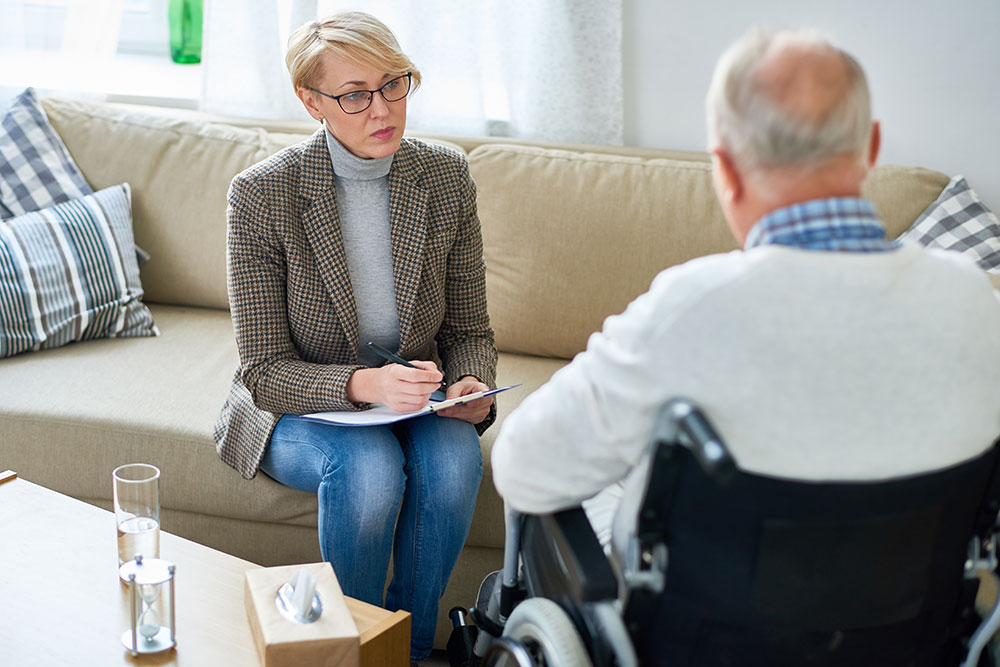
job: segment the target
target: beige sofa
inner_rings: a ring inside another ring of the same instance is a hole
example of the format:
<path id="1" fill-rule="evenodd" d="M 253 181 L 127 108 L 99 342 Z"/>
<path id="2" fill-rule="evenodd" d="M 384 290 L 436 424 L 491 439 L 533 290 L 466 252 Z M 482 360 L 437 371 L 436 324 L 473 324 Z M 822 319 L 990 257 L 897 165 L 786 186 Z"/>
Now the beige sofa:
<path id="1" fill-rule="evenodd" d="M 146 297 L 162 335 L 157 338 L 101 340 L 0 360 L 0 470 L 10 467 L 34 482 L 108 508 L 111 470 L 124 462 L 145 461 L 162 468 L 163 529 L 264 565 L 318 561 L 315 497 L 283 487 L 263 475 L 247 482 L 216 458 L 212 425 L 227 394 L 237 357 L 228 309 L 225 267 L 225 193 L 234 174 L 314 131 L 314 126 L 213 118 L 196 113 L 46 99 L 43 107 L 89 182 L 96 189 L 124 182 L 132 184 L 135 239 L 153 257 L 140 270 Z M 444 615 L 453 604 L 473 605 L 480 579 L 501 564 L 503 536 L 502 505 L 491 482 L 489 452 L 506 414 L 579 351 L 607 315 L 621 311 L 662 268 L 702 255 L 735 248 L 713 195 L 706 154 L 601 147 L 540 145 L 458 137 L 436 137 L 466 151 L 477 184 L 488 274 L 488 301 L 500 356 L 497 383 L 523 385 L 499 397 L 499 422 L 482 437 L 485 471 L 472 530 L 443 600 L 436 644 L 443 646 L 449 626 Z M 867 187 L 894 237 L 906 229 L 949 181 L 946 175 L 920 168 L 879 167 Z"/>

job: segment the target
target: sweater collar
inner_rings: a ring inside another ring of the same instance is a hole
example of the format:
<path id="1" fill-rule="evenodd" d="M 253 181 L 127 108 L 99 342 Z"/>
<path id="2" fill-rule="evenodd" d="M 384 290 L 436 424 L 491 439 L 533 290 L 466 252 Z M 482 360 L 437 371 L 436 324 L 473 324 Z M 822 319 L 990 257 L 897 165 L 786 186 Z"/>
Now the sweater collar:
<path id="1" fill-rule="evenodd" d="M 378 158 L 365 159 L 352 154 L 330 131 L 324 124 L 327 145 L 334 173 L 338 177 L 354 180 L 372 180 L 387 177 L 393 161 L 394 155 Z"/>

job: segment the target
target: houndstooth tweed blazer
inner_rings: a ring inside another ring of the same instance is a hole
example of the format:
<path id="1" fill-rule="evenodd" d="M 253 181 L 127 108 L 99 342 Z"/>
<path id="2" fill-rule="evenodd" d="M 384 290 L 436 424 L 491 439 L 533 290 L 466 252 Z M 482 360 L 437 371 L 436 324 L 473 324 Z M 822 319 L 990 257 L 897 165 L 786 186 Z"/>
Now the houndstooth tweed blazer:
<path id="1" fill-rule="evenodd" d="M 214 432 L 220 458 L 247 478 L 255 476 L 274 427 L 283 414 L 367 408 L 346 399 L 346 383 L 359 367 L 357 313 L 340 229 L 333 172 L 323 129 L 306 141 L 286 149 L 237 175 L 228 193 L 227 262 L 230 303 L 240 362 Z M 404 138 L 393 160 L 388 178 L 393 271 L 400 330 L 400 356 L 409 359 L 437 359 L 449 383 L 470 374 L 493 388 L 497 355 L 486 307 L 485 272 L 475 187 L 463 157 L 443 148 Z M 495 420 L 495 407 L 477 429 L 481 433 Z"/>

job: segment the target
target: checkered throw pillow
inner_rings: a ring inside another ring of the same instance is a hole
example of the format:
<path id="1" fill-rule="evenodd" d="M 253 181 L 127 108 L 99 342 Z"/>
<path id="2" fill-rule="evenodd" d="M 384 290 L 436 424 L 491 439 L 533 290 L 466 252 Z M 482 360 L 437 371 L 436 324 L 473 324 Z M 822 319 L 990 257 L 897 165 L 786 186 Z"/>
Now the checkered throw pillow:
<path id="1" fill-rule="evenodd" d="M 992 273 L 1000 273 L 1000 222 L 995 214 L 984 204 L 962 176 L 955 176 L 937 199 L 899 239 L 918 242 L 923 245 L 957 251 L 975 260 L 980 267 Z"/>
<path id="2" fill-rule="evenodd" d="M 132 234 L 130 186 L 123 184 L 52 207 L 0 222 L 0 358 L 35 350 L 58 347 L 71 342 L 109 337 L 130 337 L 158 335 L 151 313 L 141 300 L 143 294 Z"/>
<path id="3" fill-rule="evenodd" d="M 15 98 L 7 112 L 0 120 L 0 218 L 7 218 L 42 209 L 92 193 L 92 189 L 82 175 L 59 136 L 51 126 L 32 89 L 28 88 Z"/>

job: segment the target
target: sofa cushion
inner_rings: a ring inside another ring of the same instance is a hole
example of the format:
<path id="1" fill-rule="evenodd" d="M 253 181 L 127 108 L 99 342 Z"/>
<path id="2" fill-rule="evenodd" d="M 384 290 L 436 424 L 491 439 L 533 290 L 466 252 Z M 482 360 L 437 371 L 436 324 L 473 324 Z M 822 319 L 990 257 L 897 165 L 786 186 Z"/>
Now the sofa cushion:
<path id="1" fill-rule="evenodd" d="M 476 506 L 475 514 L 466 545 L 502 548 L 504 543 L 504 522 L 503 503 L 496 491 L 492 480 L 491 453 L 493 445 L 501 430 L 502 421 L 530 394 L 536 390 L 550 378 L 553 373 L 566 364 L 566 360 L 548 359 L 510 353 L 500 353 L 497 368 L 497 386 L 504 386 L 521 383 L 518 387 L 497 395 L 495 399 L 497 406 L 497 422 L 480 437 L 483 451 L 483 476 Z"/>
<path id="2" fill-rule="evenodd" d="M 141 300 L 143 294 L 133 241 L 129 189 L 125 183 L 53 207 L 0 222 L 0 357 L 12 356 L 27 351 L 59 347 L 71 342 L 110 337 L 129 337 L 157 335 L 151 314 Z"/>
<path id="3" fill-rule="evenodd" d="M 1000 274 L 1000 222 L 997 217 L 983 202 L 962 176 L 955 176 L 933 203 L 900 239 L 914 241 L 923 245 L 956 251 L 969 257 L 985 270 Z"/>
<path id="4" fill-rule="evenodd" d="M 919 167 L 911 167 L 895 165 L 878 165 L 862 186 L 862 195 L 874 202 L 880 218 L 885 224 L 887 236 L 893 239 L 897 238 L 906 231 L 921 214 L 938 196 L 949 181 L 949 176 L 943 173 Z"/>
<path id="5" fill-rule="evenodd" d="M 605 317 L 622 311 L 631 300 L 646 290 L 658 271 L 703 255 L 728 251 L 737 248 L 713 194 L 710 163 L 707 158 L 682 160 L 621 156 L 502 144 L 480 145 L 469 153 L 470 168 L 477 185 L 487 267 L 487 298 L 499 350 L 567 359 L 584 349 L 589 335 L 600 328 Z M 939 193 L 948 176 L 920 168 L 879 166 L 865 184 L 865 194 L 874 200 L 891 238 L 899 235 Z"/>
<path id="6" fill-rule="evenodd" d="M 111 471 L 120 464 L 139 461 L 153 464 L 161 468 L 161 502 L 164 510 L 192 512 L 255 521 L 270 521 L 315 526 L 316 501 L 313 496 L 288 489 L 262 475 L 248 482 L 218 459 L 212 436 L 213 425 L 228 392 L 237 356 L 231 321 L 228 311 L 155 305 L 150 306 L 162 332 L 158 339 L 140 338 L 115 341 L 102 340 L 3 360 L 0 364 L 0 404 L 3 408 L 0 430 L 5 465 L 32 481 L 76 497 L 95 499 L 111 497 Z"/>
<path id="7" fill-rule="evenodd" d="M 32 89 L 28 88 L 14 99 L 6 113 L 0 120 L 0 210 L 0 218 L 11 217 L 49 207 L 93 192 L 58 135 L 49 122 Z"/>
<path id="8" fill-rule="evenodd" d="M 664 268 L 702 255 L 736 248 L 713 195 L 708 162 L 637 158 L 507 145 L 483 145 L 469 153 L 470 168 L 477 185 L 487 271 L 487 298 L 498 350 L 567 359 L 582 350 L 590 333 L 599 329 L 605 317 L 618 312 L 648 287 L 653 277 Z"/>
<path id="9" fill-rule="evenodd" d="M 226 223 L 226 195 L 232 176 L 268 156 L 272 151 L 264 130 L 243 129 L 219 124 L 192 122 L 121 107 L 47 97 L 42 103 L 54 128 L 59 132 L 87 180 L 95 189 L 127 181 L 132 185 L 135 240 L 153 256 L 143 267 L 143 279 L 148 302 L 228 308 L 225 261 Z"/>
<path id="10" fill-rule="evenodd" d="M 161 330 L 160 338 L 94 342 L 5 359 L 0 365 L 2 467 L 16 470 L 22 477 L 67 494 L 107 505 L 111 492 L 111 471 L 119 464 L 145 461 L 161 468 L 161 501 L 164 511 L 164 529 L 185 534 L 184 526 L 170 526 L 167 516 L 185 515 L 185 527 L 193 516 L 215 516 L 249 522 L 316 528 L 316 495 L 285 488 L 262 473 L 248 482 L 218 459 L 212 435 L 214 423 L 227 394 L 238 356 L 228 311 L 152 304 L 150 308 Z M 503 544 L 503 509 L 491 481 L 489 451 L 499 429 L 493 427 L 483 436 L 484 476 L 468 545 L 500 548 Z M 524 384 L 497 397 L 499 415 L 503 417 L 565 362 L 501 354 L 497 381 Z M 218 544 L 202 536 L 190 535 L 205 543 Z"/>

